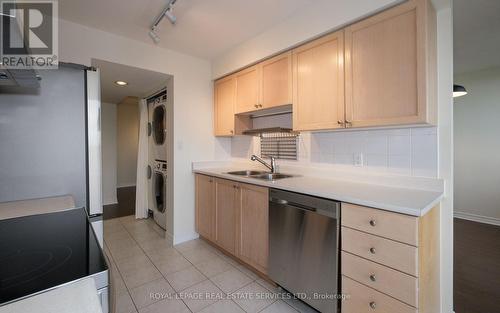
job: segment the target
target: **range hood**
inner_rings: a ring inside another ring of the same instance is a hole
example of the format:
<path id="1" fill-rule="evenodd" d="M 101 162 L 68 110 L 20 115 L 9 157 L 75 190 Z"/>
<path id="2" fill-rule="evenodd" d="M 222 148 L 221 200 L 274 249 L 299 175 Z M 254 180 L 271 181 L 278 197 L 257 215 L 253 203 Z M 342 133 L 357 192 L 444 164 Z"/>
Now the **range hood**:
<path id="1" fill-rule="evenodd" d="M 0 68 L 0 87 L 6 86 L 11 87 L 40 88 L 40 83 L 41 77 L 37 74 L 35 70 L 31 69 L 4 69 Z"/>
<path id="2" fill-rule="evenodd" d="M 295 133 L 292 128 L 276 127 L 270 127 L 266 128 L 251 129 L 241 132 L 245 135 L 260 136 L 261 134 L 270 133 Z"/>

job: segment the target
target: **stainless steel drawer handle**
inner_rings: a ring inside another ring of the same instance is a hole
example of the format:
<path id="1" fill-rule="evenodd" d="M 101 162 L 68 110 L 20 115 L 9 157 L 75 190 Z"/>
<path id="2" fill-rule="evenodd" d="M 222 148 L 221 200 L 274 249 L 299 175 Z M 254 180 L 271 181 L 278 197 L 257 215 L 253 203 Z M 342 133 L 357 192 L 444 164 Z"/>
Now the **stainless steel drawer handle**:
<path id="1" fill-rule="evenodd" d="M 376 281 L 376 278 L 374 274 L 373 274 L 369 276 L 371 281 L 374 282 Z"/>
<path id="2" fill-rule="evenodd" d="M 376 224 L 375 220 L 370 220 L 369 223 L 371 226 L 376 226 Z"/>
<path id="3" fill-rule="evenodd" d="M 370 308 L 375 309 L 376 309 L 376 303 L 373 301 L 369 303 Z"/>
<path id="4" fill-rule="evenodd" d="M 375 248 L 373 247 L 372 247 L 369 249 L 370 253 L 375 254 L 376 252 Z"/>

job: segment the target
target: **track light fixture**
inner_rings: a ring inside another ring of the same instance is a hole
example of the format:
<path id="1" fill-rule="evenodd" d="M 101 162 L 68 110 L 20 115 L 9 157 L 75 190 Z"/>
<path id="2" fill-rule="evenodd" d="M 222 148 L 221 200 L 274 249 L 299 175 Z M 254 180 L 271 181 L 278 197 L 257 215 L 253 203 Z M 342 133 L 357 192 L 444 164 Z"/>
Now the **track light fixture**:
<path id="1" fill-rule="evenodd" d="M 156 44 L 158 44 L 160 40 L 160 39 L 156 32 L 157 27 L 164 17 L 167 17 L 171 24 L 175 24 L 177 19 L 176 18 L 173 13 L 173 6 L 176 2 L 178 0 L 168 0 L 168 2 L 166 6 L 161 13 L 155 20 L 152 24 L 150 30 L 149 35 Z"/>

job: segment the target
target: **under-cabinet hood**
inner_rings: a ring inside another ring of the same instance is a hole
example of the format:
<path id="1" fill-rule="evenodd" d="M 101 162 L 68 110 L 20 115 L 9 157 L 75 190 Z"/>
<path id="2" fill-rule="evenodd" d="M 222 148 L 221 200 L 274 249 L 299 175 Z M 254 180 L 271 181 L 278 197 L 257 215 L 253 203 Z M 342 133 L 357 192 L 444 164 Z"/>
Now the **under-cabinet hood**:
<path id="1" fill-rule="evenodd" d="M 0 86 L 17 87 L 36 88 L 40 88 L 40 83 L 41 77 L 37 74 L 35 70 L 31 69 L 4 69 L 0 68 Z"/>
<path id="2" fill-rule="evenodd" d="M 242 132 L 245 135 L 260 136 L 261 134 L 270 133 L 294 133 L 294 132 L 291 128 L 275 127 L 269 127 L 267 128 L 250 129 Z"/>

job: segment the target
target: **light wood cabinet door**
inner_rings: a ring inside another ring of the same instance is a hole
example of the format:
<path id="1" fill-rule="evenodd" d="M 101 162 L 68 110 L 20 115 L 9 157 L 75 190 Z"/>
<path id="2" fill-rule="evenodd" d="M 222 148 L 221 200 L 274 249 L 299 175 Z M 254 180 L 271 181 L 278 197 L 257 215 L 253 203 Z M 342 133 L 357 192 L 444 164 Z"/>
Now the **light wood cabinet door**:
<path id="1" fill-rule="evenodd" d="M 292 102 L 292 53 L 289 51 L 265 61 L 259 64 L 260 68 L 260 103 L 263 108 L 269 108 L 293 103 Z"/>
<path id="2" fill-rule="evenodd" d="M 339 31 L 311 42 L 293 50 L 293 129 L 298 130 L 310 130 L 333 129 L 343 127 L 338 121 L 344 121 L 344 38 L 343 31 Z"/>
<path id="3" fill-rule="evenodd" d="M 427 0 L 410 0 L 410 1 L 352 25 L 345 29 L 345 60 L 346 118 L 348 127 L 361 127 L 429 123 L 433 123 L 435 118 L 435 44 L 435 18 L 432 6 Z"/>
<path id="4" fill-rule="evenodd" d="M 268 188 L 245 184 L 241 184 L 241 206 L 239 212 L 238 233 L 237 237 L 238 241 L 238 257 L 261 272 L 267 274 L 268 250 L 269 252 L 268 241 L 268 226 L 269 228 L 268 213 L 269 209 L 268 202 Z"/>
<path id="5" fill-rule="evenodd" d="M 196 231 L 202 236 L 210 240 L 215 241 L 215 183 L 213 177 L 198 174 L 195 178 L 196 190 L 196 195 L 195 199 L 196 205 Z"/>
<path id="6" fill-rule="evenodd" d="M 236 84 L 236 113 L 242 113 L 256 110 L 260 108 L 259 95 L 259 66 L 253 66 L 243 70 L 235 74 Z"/>
<path id="7" fill-rule="evenodd" d="M 215 136 L 230 136 L 234 135 L 234 110 L 236 90 L 236 81 L 233 75 L 216 81 L 214 84 L 214 130 Z"/>
<path id="8" fill-rule="evenodd" d="M 216 195 L 216 232 L 215 241 L 218 245 L 229 253 L 236 254 L 236 242 L 237 216 L 240 204 L 240 188 L 238 183 L 233 181 L 220 179 L 216 179 L 215 183 Z"/>

